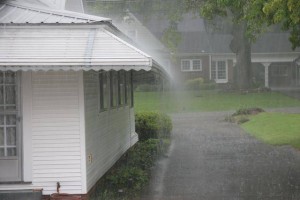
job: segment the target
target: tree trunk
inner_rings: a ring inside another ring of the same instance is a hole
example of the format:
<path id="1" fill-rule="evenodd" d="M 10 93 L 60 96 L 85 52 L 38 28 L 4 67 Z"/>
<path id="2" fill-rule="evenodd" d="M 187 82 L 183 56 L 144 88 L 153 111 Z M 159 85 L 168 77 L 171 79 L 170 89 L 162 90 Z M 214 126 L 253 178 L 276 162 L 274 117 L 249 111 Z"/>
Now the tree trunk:
<path id="1" fill-rule="evenodd" d="M 237 24 L 234 24 L 233 29 L 233 33 L 232 31 L 233 38 L 230 45 L 231 50 L 236 54 L 236 72 L 235 83 L 238 89 L 249 89 L 252 84 L 252 79 L 251 58 L 251 43 L 247 36 L 246 35 L 247 22 L 244 21 Z"/>

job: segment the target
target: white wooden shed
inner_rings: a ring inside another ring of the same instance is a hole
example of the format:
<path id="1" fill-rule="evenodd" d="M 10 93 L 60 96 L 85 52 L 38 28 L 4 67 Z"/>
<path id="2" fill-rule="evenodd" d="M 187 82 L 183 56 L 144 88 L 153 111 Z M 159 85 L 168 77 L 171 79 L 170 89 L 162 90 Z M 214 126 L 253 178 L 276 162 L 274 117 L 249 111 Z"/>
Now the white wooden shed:
<path id="1" fill-rule="evenodd" d="M 61 10 L 54 10 L 16 0 L 0 2 L 0 184 L 0 190 L 42 189 L 44 195 L 55 193 L 57 181 L 61 186 L 60 191 L 64 193 L 77 194 L 86 194 L 101 177 L 122 155 L 127 150 L 139 140 L 135 132 L 132 87 L 132 70 L 154 70 L 163 71 L 148 55 L 121 39 L 122 33 L 114 26 L 109 19 Z"/>

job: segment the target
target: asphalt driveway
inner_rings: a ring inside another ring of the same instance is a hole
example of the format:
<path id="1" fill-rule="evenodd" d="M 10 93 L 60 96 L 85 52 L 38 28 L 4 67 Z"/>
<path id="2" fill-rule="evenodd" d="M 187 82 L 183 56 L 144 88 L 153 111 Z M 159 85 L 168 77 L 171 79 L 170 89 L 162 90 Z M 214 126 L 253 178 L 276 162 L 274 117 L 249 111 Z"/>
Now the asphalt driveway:
<path id="1" fill-rule="evenodd" d="M 271 146 L 263 143 L 250 136 L 240 129 L 237 125 L 222 121 L 228 113 L 224 112 L 212 112 L 210 113 L 199 113 L 177 114 L 172 116 L 174 125 L 173 138 L 173 142 L 168 155 L 160 160 L 153 170 L 153 177 L 149 187 L 141 199 L 182 200 L 241 200 L 296 200 L 300 199 L 300 152 L 288 146 L 278 147 Z"/>

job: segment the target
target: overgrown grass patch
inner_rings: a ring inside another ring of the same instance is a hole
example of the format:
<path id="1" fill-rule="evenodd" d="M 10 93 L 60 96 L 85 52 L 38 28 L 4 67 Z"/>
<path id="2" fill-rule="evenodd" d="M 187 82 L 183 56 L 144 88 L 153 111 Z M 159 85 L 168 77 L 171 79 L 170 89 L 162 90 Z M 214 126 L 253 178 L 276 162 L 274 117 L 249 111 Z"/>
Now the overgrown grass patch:
<path id="1" fill-rule="evenodd" d="M 188 112 L 211 111 L 238 110 L 236 109 L 253 107 L 270 108 L 291 107 L 300 106 L 300 101 L 276 92 L 249 93 L 245 94 L 236 93 L 232 92 L 232 93 L 227 92 L 225 93 L 219 92 L 215 90 L 204 90 L 200 91 L 172 91 L 161 93 L 163 92 L 135 92 L 135 110 L 139 112 L 142 111 L 159 111 L 171 113 L 178 112 Z"/>
<path id="2" fill-rule="evenodd" d="M 300 150 L 300 114 L 295 114 L 273 113 L 262 113 L 254 116 L 251 116 L 249 121 L 241 125 L 244 130 L 250 134 L 263 141 L 269 144 L 276 145 L 290 145 Z"/>

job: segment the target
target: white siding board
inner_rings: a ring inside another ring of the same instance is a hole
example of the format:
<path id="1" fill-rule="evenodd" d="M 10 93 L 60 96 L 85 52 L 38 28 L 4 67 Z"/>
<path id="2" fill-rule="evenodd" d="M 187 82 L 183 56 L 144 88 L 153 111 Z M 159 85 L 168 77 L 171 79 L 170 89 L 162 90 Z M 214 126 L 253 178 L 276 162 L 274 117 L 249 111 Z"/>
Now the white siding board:
<path id="1" fill-rule="evenodd" d="M 61 164 L 63 165 L 58 164 L 52 165 L 54 164 L 50 165 L 42 165 L 42 164 L 34 166 L 33 169 L 35 169 L 37 173 L 41 171 L 42 170 L 50 170 L 57 169 L 63 171 L 65 170 L 80 169 L 79 165 L 69 163 L 67 164 Z"/>
<path id="2" fill-rule="evenodd" d="M 86 162 L 87 170 L 87 189 L 89 190 L 114 163 L 127 151 L 131 144 L 131 135 L 132 125 L 131 110 L 128 106 L 122 107 L 99 113 L 98 105 L 98 93 L 99 89 L 97 75 L 92 72 L 85 72 L 84 75 L 85 109 L 86 145 L 86 155 L 91 154 L 93 158 L 93 163 Z"/>
<path id="3" fill-rule="evenodd" d="M 32 154 L 33 186 L 39 188 L 43 188 L 43 194 L 51 194 L 56 192 L 56 183 L 60 181 L 61 187 L 61 192 L 68 193 L 82 193 L 82 185 L 81 181 L 83 174 L 81 167 L 81 158 L 80 127 L 79 94 L 79 79 L 80 73 L 72 71 L 65 72 L 61 71 L 56 72 L 52 71 L 50 72 L 32 72 L 32 92 L 33 96 L 32 101 L 32 143 L 33 149 Z"/>

